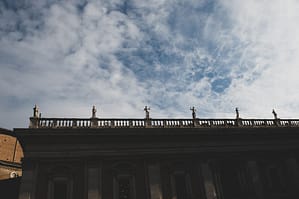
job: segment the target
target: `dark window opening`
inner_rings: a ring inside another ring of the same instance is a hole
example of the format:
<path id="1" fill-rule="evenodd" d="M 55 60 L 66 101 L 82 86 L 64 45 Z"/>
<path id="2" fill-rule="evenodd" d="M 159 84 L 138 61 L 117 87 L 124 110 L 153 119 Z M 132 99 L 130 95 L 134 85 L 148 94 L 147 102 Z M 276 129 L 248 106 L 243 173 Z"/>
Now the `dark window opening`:
<path id="1" fill-rule="evenodd" d="M 275 193 L 282 193 L 286 191 L 286 188 L 284 179 L 284 175 L 282 172 L 282 168 L 277 167 L 273 166 L 269 166 L 267 170 L 267 187 L 270 192 Z"/>
<path id="2" fill-rule="evenodd" d="M 179 199 L 189 199 L 191 198 L 190 193 L 188 190 L 187 182 L 186 179 L 186 175 L 184 174 L 175 174 L 174 177 L 175 184 L 176 198 Z"/>
<path id="3" fill-rule="evenodd" d="M 67 199 L 67 183 L 62 181 L 58 181 L 54 182 L 54 199 Z"/>
<path id="4" fill-rule="evenodd" d="M 119 181 L 119 199 L 131 199 L 131 186 L 130 179 L 128 178 L 120 178 Z"/>
<path id="5" fill-rule="evenodd" d="M 223 190 L 224 194 L 226 197 L 235 198 L 240 196 L 241 194 L 241 188 L 240 183 L 238 177 L 237 171 L 235 169 L 237 168 L 230 168 L 226 167 L 222 172 L 222 178 Z"/>
<path id="6" fill-rule="evenodd" d="M 278 172 L 276 168 L 270 168 L 269 171 L 269 177 L 271 185 L 272 185 L 271 188 L 275 190 L 276 189 L 280 189 L 282 185 L 281 186 L 280 178 Z"/>
<path id="7" fill-rule="evenodd" d="M 220 176 L 224 198 L 234 199 L 245 198 L 251 198 L 255 195 L 251 178 L 250 177 L 248 170 L 244 164 L 237 162 L 229 161 L 231 162 L 226 163 L 222 163 L 220 170 Z"/>

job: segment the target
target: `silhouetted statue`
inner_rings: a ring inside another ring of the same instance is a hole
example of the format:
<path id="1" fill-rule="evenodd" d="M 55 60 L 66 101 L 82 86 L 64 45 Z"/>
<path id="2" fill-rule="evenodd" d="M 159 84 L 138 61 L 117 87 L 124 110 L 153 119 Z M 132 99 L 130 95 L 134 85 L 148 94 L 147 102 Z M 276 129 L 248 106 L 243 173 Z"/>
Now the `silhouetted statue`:
<path id="1" fill-rule="evenodd" d="M 150 107 L 145 106 L 144 110 L 146 114 L 146 119 L 149 119 L 149 113 Z"/>
<path id="2" fill-rule="evenodd" d="M 194 106 L 192 108 L 190 107 L 191 112 L 192 110 L 192 118 L 195 119 L 196 119 L 196 110 Z"/>
<path id="3" fill-rule="evenodd" d="M 96 117 L 96 113 L 97 111 L 95 106 L 93 106 L 92 111 L 92 118 L 95 118 Z"/>
<path id="4" fill-rule="evenodd" d="M 274 119 L 278 119 L 277 114 L 273 108 L 272 113 L 274 115 Z"/>
<path id="5" fill-rule="evenodd" d="M 239 111 L 237 107 L 236 106 L 235 112 L 236 110 L 236 119 L 239 119 L 240 118 L 239 113 Z"/>
<path id="6" fill-rule="evenodd" d="M 33 117 L 37 117 L 35 118 L 39 117 L 39 109 L 37 105 L 35 105 L 33 109 Z"/>

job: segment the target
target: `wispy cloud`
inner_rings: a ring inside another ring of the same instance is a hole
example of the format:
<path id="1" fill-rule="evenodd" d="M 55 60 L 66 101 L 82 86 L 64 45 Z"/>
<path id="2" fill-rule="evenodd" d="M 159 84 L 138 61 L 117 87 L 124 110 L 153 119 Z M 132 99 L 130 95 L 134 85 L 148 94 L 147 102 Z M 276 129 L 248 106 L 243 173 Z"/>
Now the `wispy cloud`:
<path id="1" fill-rule="evenodd" d="M 0 126 L 9 128 L 27 125 L 32 106 L 36 103 L 40 105 L 44 116 L 63 117 L 89 117 L 91 105 L 98 105 L 100 117 L 143 117 L 143 105 L 152 106 L 152 117 L 189 117 L 188 106 L 197 106 L 199 117 L 234 117 L 234 107 L 238 106 L 243 117 L 271 117 L 271 108 L 276 108 L 280 117 L 298 117 L 299 103 L 298 85 L 299 41 L 298 9 L 299 5 L 296 0 L 285 2 L 278 0 L 269 2 L 253 0 L 244 2 L 208 0 L 196 1 L 136 1 L 132 0 L 122 1 L 62 1 L 38 0 L 29 2 L 11 1 L 2 1 L 0 7 Z"/>

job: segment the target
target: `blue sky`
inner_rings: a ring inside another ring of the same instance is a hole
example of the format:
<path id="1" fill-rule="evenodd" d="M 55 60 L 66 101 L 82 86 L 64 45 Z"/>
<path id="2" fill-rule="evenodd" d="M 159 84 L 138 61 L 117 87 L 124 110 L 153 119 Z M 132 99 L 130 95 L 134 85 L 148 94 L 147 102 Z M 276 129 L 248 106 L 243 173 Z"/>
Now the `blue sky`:
<path id="1" fill-rule="evenodd" d="M 44 117 L 90 117 L 92 104 L 97 106 L 99 117 L 127 117 L 144 118 L 143 106 L 151 106 L 151 117 L 155 118 L 166 117 L 170 118 L 191 117 L 190 106 L 197 107 L 197 116 L 202 118 L 235 117 L 234 108 L 239 107 L 241 118 L 272 118 L 271 112 L 274 107 L 280 118 L 299 118 L 299 82 L 298 78 L 299 66 L 299 3 L 295 0 L 275 0 L 271 1 L 251 0 L 246 1 L 232 0 L 95 0 L 75 0 L 71 1 L 45 0 L 17 1 L 4 0 L 0 2 L 0 126 L 4 128 L 27 127 L 34 104 L 38 104 Z"/>

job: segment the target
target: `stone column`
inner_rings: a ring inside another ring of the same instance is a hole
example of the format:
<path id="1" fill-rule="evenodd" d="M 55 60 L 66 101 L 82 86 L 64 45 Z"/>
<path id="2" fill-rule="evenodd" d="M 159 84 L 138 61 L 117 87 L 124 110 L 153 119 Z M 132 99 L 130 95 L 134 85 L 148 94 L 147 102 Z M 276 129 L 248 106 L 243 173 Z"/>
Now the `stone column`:
<path id="1" fill-rule="evenodd" d="M 216 199 L 217 197 L 215 185 L 213 181 L 213 175 L 208 163 L 202 163 L 201 166 L 201 173 L 203 177 L 204 186 L 205 190 L 206 196 L 207 199 Z"/>
<path id="2" fill-rule="evenodd" d="M 26 159 L 23 159 L 22 162 L 22 167 L 23 171 L 22 172 L 22 176 L 19 194 L 19 199 L 35 199 L 36 178 L 37 168 L 37 166 L 34 161 Z"/>
<path id="3" fill-rule="evenodd" d="M 148 164 L 148 176 L 149 184 L 150 198 L 153 199 L 162 199 L 161 184 L 160 168 L 158 163 L 151 163 L 153 164 Z"/>
<path id="4" fill-rule="evenodd" d="M 101 199 L 101 167 L 96 165 L 89 165 L 87 168 L 87 189 L 88 199 Z"/>
<path id="5" fill-rule="evenodd" d="M 218 169 L 214 169 L 213 174 L 212 172 L 213 176 L 214 184 L 217 195 L 217 199 L 223 199 L 223 193 L 222 186 L 221 177 L 220 168 L 216 168 Z"/>
<path id="6" fill-rule="evenodd" d="M 251 177 L 255 194 L 257 198 L 258 199 L 263 199 L 263 193 L 262 184 L 260 180 L 260 177 L 257 164 L 256 161 L 248 161 L 248 167 L 249 173 Z"/>

